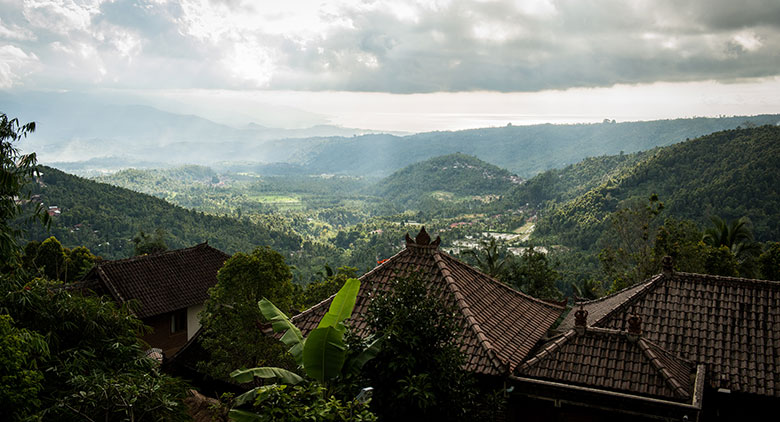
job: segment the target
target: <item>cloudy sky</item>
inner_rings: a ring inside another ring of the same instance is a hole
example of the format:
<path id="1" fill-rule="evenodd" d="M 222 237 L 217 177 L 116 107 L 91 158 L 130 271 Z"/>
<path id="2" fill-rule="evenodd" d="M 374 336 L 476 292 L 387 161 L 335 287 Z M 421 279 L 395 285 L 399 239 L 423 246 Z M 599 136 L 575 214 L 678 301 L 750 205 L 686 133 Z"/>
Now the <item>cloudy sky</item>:
<path id="1" fill-rule="evenodd" d="M 172 111 L 195 113 L 236 126 L 253 121 L 274 127 L 329 123 L 355 127 L 410 131 L 543 122 L 599 121 L 604 118 L 623 120 L 780 112 L 780 0 L 604 1 L 564 0 L 381 1 L 107 0 L 0 0 L 0 89 L 11 92 L 50 91 L 91 92 L 120 101 L 142 102 Z"/>

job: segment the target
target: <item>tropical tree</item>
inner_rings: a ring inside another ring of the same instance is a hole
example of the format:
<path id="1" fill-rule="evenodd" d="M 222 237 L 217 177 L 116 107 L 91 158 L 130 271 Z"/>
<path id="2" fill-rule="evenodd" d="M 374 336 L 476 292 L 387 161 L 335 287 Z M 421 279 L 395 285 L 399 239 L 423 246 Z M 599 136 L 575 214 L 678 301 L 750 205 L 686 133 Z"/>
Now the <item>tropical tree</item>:
<path id="1" fill-rule="evenodd" d="M 66 282 L 78 281 L 84 277 L 98 259 L 86 247 L 80 246 L 72 249 L 64 248 L 57 239 L 53 236 L 42 242 L 32 241 L 25 246 L 21 262 L 24 269 L 30 273 L 47 277 L 52 280 L 58 280 Z"/>
<path id="2" fill-rule="evenodd" d="M 13 143 L 35 131 L 35 122 L 20 125 L 18 119 L 8 119 L 5 114 L 0 113 L 0 254 L 5 260 L 6 266 L 17 262 L 21 251 L 16 239 L 24 233 L 15 223 L 17 219 L 25 217 L 25 220 L 40 219 L 44 224 L 48 224 L 48 215 L 43 208 L 42 204 L 29 202 L 29 192 L 24 192 L 25 185 L 32 182 L 37 173 L 37 159 L 35 153 L 21 154 Z M 32 207 L 25 214 L 25 206 Z"/>
<path id="3" fill-rule="evenodd" d="M 282 255 L 268 247 L 258 247 L 251 254 L 237 253 L 226 261 L 217 276 L 217 284 L 211 288 L 201 316 L 202 331 L 201 338 L 202 344 L 209 354 L 209 359 L 199 363 L 200 369 L 216 378 L 226 378 L 229 373 L 236 368 L 263 365 L 275 365 L 294 369 L 294 364 L 284 353 L 283 347 L 276 341 L 263 334 L 258 328 L 265 320 L 257 305 L 260 300 L 266 298 L 275 302 L 283 309 L 290 310 L 292 303 L 293 286 L 291 282 L 292 274 Z"/>
<path id="4" fill-rule="evenodd" d="M 716 216 L 712 216 L 711 219 L 713 225 L 706 229 L 702 238 L 705 244 L 716 247 L 725 246 L 735 252 L 742 250 L 747 250 L 748 246 L 754 244 L 754 237 L 752 232 L 750 218 L 744 217 L 729 222 Z"/>
<path id="5" fill-rule="evenodd" d="M 47 277 L 52 280 L 66 280 L 67 262 L 68 257 L 65 250 L 59 241 L 54 237 L 50 237 L 41 243 L 37 250 L 35 257 L 33 261 L 36 267 Z"/>
<path id="6" fill-rule="evenodd" d="M 481 271 L 490 276 L 496 278 L 501 274 L 507 261 L 506 250 L 502 248 L 493 236 L 488 240 L 480 240 L 480 249 L 471 249 L 464 251 L 464 254 L 473 258 L 477 266 Z"/>
<path id="7" fill-rule="evenodd" d="M 726 276 L 735 276 L 739 275 L 739 264 L 735 256 L 727 246 L 722 245 L 717 247 L 708 246 L 705 250 L 704 259 L 704 268 L 706 273 L 710 274 Z"/>
<path id="8" fill-rule="evenodd" d="M 729 222 L 716 216 L 711 217 L 712 225 L 705 230 L 702 240 L 705 244 L 716 249 L 722 246 L 726 247 L 731 252 L 738 262 L 741 275 L 750 277 L 754 275 L 755 259 L 761 252 L 761 247 L 754 239 L 750 218 L 744 217 Z"/>
<path id="9" fill-rule="evenodd" d="M 370 304 L 366 317 L 371 334 L 384 338 L 380 353 L 367 364 L 363 374 L 367 382 L 376 390 L 370 406 L 384 420 L 494 420 L 501 407 L 501 401 L 484 389 L 480 389 L 474 376 L 462 368 L 465 360 L 460 341 L 462 327 L 455 308 L 447 304 L 445 292 L 427 289 L 423 275 L 418 273 L 395 279 L 387 293 L 377 296 Z"/>
<path id="10" fill-rule="evenodd" d="M 780 242 L 768 242 L 763 253 L 759 256 L 758 260 L 762 277 L 765 279 L 774 280 L 780 280 Z"/>
<path id="11" fill-rule="evenodd" d="M 653 245 L 657 223 L 657 217 L 664 210 L 664 205 L 659 199 L 657 195 L 653 194 L 646 203 L 637 202 L 614 213 L 609 216 L 609 227 L 602 237 L 601 242 L 605 245 L 599 255 L 603 272 L 612 283 L 610 293 L 640 282 L 653 274 L 660 264 L 653 259 Z"/>
<path id="12" fill-rule="evenodd" d="M 503 280 L 530 295 L 538 298 L 547 299 L 560 299 L 562 295 L 555 285 L 560 276 L 555 269 L 555 264 L 550 261 L 546 253 L 534 249 L 531 245 L 519 256 L 512 259 Z"/>
<path id="13" fill-rule="evenodd" d="M 168 247 L 165 240 L 166 234 L 165 230 L 159 228 L 155 230 L 154 234 L 148 234 L 141 230 L 134 236 L 132 240 L 134 244 L 134 256 L 159 253 L 167 251 Z"/>
<path id="14" fill-rule="evenodd" d="M 704 265 L 704 259 L 708 248 L 702 241 L 702 233 L 696 224 L 689 220 L 680 220 L 670 217 L 665 219 L 664 224 L 657 230 L 653 250 L 653 259 L 657 262 L 661 262 L 666 255 L 672 257 L 675 270 L 680 271 L 699 273 L 705 272 Z"/>

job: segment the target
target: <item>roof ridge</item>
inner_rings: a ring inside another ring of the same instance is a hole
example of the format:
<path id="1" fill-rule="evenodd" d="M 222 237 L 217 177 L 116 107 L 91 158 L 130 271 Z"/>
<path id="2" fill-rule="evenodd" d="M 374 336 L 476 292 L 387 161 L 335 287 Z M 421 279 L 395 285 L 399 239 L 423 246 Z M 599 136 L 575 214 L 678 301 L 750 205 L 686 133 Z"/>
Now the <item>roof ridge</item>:
<path id="1" fill-rule="evenodd" d="M 291 321 L 302 318 L 303 317 L 318 310 L 333 299 L 337 293 L 334 294 L 322 300 L 316 304 L 303 311 L 298 314 L 291 317 L 290 318 Z M 368 272 L 365 273 L 358 278 L 361 282 L 360 289 L 363 289 L 364 285 L 363 284 L 364 279 L 371 275 L 378 270 L 383 267 L 394 258 L 400 255 L 406 251 L 405 248 L 400 251 L 380 264 L 378 265 Z"/>
<path id="2" fill-rule="evenodd" d="M 297 314 L 290 317 L 289 320 L 292 322 L 297 319 L 299 319 L 313 312 L 333 300 L 333 299 L 337 293 L 334 294 L 322 300 L 316 304 L 301 312 Z M 362 289 L 362 284 L 361 287 Z"/>
<path id="3" fill-rule="evenodd" d="M 673 391 L 682 398 L 686 398 L 690 396 L 690 394 L 686 388 L 678 381 L 670 370 L 662 361 L 662 357 L 657 355 L 655 349 L 660 353 L 665 354 L 669 357 L 678 358 L 674 355 L 670 356 L 669 352 L 661 347 L 642 338 L 640 338 L 637 342 L 645 357 L 649 359 L 652 364 L 656 368 Z"/>
<path id="4" fill-rule="evenodd" d="M 116 299 L 123 303 L 126 301 L 112 281 L 101 267 L 97 266 L 95 270 L 104 281 L 107 287 L 109 287 L 114 295 L 115 295 Z M 136 313 L 131 311 L 134 315 Z"/>
<path id="5" fill-rule="evenodd" d="M 635 301 L 640 297 L 645 295 L 650 289 L 665 279 L 665 274 L 659 274 L 652 277 L 647 283 L 614 307 L 602 317 L 590 324 L 594 326 L 606 320 L 612 316 L 622 311 L 631 303 Z"/>
<path id="6" fill-rule="evenodd" d="M 466 301 L 451 274 L 450 270 L 445 263 L 443 258 L 439 255 L 438 250 L 434 250 L 433 257 L 435 263 L 445 280 L 446 284 L 453 294 L 460 310 L 465 317 L 470 327 L 474 332 L 480 344 L 485 350 L 494 366 L 502 373 L 508 373 L 510 369 L 508 362 L 504 362 L 498 355 L 487 336 L 482 329 L 471 311 L 470 306 Z"/>
<path id="7" fill-rule="evenodd" d="M 646 343 L 650 346 L 654 348 L 664 352 L 668 356 L 692 365 L 694 365 L 697 363 L 695 361 L 688 359 L 682 356 L 676 354 L 666 349 L 657 343 L 652 341 L 645 337 L 641 337 L 642 341 Z"/>
<path id="8" fill-rule="evenodd" d="M 460 261 L 459 261 L 470 269 L 484 276 L 492 283 L 503 289 L 515 294 L 531 300 L 538 303 L 557 309 L 565 310 L 566 306 L 540 299 L 513 288 L 504 283 L 499 281 L 478 269 Z M 449 259 L 456 260 L 444 251 L 438 251 L 439 254 L 443 254 Z"/>
<path id="9" fill-rule="evenodd" d="M 393 255 L 389 258 L 385 259 L 384 262 L 383 262 L 379 264 L 369 271 L 365 273 L 357 279 L 361 280 L 367 277 L 385 266 L 390 262 L 396 257 L 402 254 L 407 251 L 407 247 L 400 250 L 400 251 Z"/>
<path id="10" fill-rule="evenodd" d="M 230 258 L 230 255 L 216 248 L 209 246 L 207 241 L 186 248 L 174 249 L 152 254 L 146 254 L 115 260 L 102 260 L 94 265 L 98 266 L 102 266 L 120 264 L 148 259 L 177 253 L 186 252 L 200 248 L 208 248 L 219 252 Z"/>
<path id="11" fill-rule="evenodd" d="M 662 272 L 661 274 L 657 274 L 641 282 L 624 288 L 605 296 L 598 298 L 589 300 L 581 301 L 575 301 L 573 306 L 586 305 L 601 302 L 612 298 L 629 290 L 636 288 L 644 283 L 652 283 L 654 279 L 659 277 L 663 275 Z"/>
<path id="12" fill-rule="evenodd" d="M 558 349 L 576 335 L 576 330 L 571 329 L 560 335 L 554 340 L 550 341 L 539 350 L 532 358 L 525 361 L 515 369 L 515 372 L 522 370 L 530 369 L 548 356 L 551 355 Z"/>
<path id="13" fill-rule="evenodd" d="M 759 284 L 764 284 L 769 285 L 775 287 L 780 287 L 780 281 L 772 280 L 755 279 L 740 277 L 738 277 L 715 275 L 698 273 L 682 272 L 674 272 L 673 276 L 679 275 L 684 276 L 690 276 L 702 278 L 707 279 L 711 281 L 728 281 L 744 283 Z"/>

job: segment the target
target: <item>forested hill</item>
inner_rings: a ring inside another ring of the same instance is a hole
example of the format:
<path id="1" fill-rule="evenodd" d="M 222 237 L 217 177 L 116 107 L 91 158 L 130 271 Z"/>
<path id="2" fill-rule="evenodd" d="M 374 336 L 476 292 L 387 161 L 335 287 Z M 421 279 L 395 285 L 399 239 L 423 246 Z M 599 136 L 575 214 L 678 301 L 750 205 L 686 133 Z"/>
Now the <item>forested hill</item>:
<path id="1" fill-rule="evenodd" d="M 558 169 L 548 170 L 537 175 L 524 183 L 513 188 L 496 206 L 500 207 L 517 208 L 518 204 L 523 205 L 527 204 L 534 208 L 542 206 L 549 201 L 559 203 L 571 200 L 606 182 L 611 179 L 619 178 L 623 173 L 632 169 L 638 162 L 652 154 L 655 150 L 634 153 L 594 157 L 587 158 L 580 162 Z"/>
<path id="2" fill-rule="evenodd" d="M 165 239 L 170 249 L 186 247 L 205 241 L 215 247 L 231 254 L 237 251 L 251 251 L 255 246 L 269 245 L 280 251 L 299 250 L 302 239 L 280 221 L 267 221 L 262 224 L 256 224 L 246 219 L 240 220 L 210 215 L 184 209 L 152 196 L 74 176 L 49 167 L 41 166 L 43 176 L 33 190 L 47 207 L 54 206 L 59 208 L 60 214 L 54 217 L 50 233 L 36 225 L 31 228 L 27 238 L 41 240 L 53 234 L 67 247 L 86 246 L 94 253 L 108 259 L 124 258 L 133 255 L 132 237 L 140 230 L 149 233 L 158 228 L 164 229 L 169 234 Z"/>
<path id="3" fill-rule="evenodd" d="M 388 201 L 395 204 L 415 208 L 419 199 L 434 193 L 450 194 L 460 197 L 466 197 L 490 195 L 501 195 L 506 193 L 514 186 L 521 183 L 521 179 L 506 170 L 485 162 L 475 157 L 459 153 L 432 158 L 406 167 L 382 180 L 374 186 L 371 193 Z"/>
<path id="4" fill-rule="evenodd" d="M 646 201 L 652 193 L 656 193 L 665 205 L 664 215 L 694 220 L 704 225 L 709 225 L 708 217 L 715 215 L 730 220 L 745 216 L 752 220 L 756 237 L 760 241 L 780 239 L 780 231 L 780 127 L 774 126 L 724 131 L 649 152 L 643 160 L 587 192 L 549 210 L 537 226 L 536 235 L 549 237 L 561 243 L 588 249 L 594 245 L 603 229 L 604 220 L 609 213 L 625 207 L 632 202 Z"/>
<path id="5" fill-rule="evenodd" d="M 590 157 L 648 150 L 658 146 L 664 146 L 727 129 L 780 123 L 780 114 L 746 117 L 701 118 L 615 123 L 588 124 L 513 126 L 446 132 L 432 132 L 403 137 L 387 135 L 368 135 L 349 138 L 329 138 L 313 144 L 310 140 L 289 140 L 276 142 L 273 147 L 283 150 L 292 148 L 295 152 L 290 155 L 304 170 L 313 174 L 328 173 L 340 173 L 358 175 L 386 176 L 410 164 L 456 150 L 474 156 L 527 178 L 549 169 L 564 167 Z M 251 159 L 250 153 L 243 158 Z"/>

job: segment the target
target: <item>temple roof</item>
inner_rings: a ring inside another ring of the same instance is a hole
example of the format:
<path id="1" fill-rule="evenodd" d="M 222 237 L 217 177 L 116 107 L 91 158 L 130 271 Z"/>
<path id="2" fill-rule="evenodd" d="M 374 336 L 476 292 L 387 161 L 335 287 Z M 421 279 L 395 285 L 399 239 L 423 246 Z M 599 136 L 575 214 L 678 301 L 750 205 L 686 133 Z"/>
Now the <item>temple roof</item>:
<path id="1" fill-rule="evenodd" d="M 642 319 L 642 336 L 675 355 L 707 365 L 708 379 L 712 388 L 726 388 L 732 391 L 780 397 L 780 282 L 667 271 L 640 284 L 599 300 L 577 303 L 591 315 L 591 326 L 625 331 L 629 315 L 635 314 Z M 574 312 L 563 320 L 561 328 L 565 330 L 574 326 Z"/>
<path id="2" fill-rule="evenodd" d="M 530 359 L 517 368 L 516 375 L 612 391 L 652 397 L 681 402 L 692 402 L 696 365 L 665 350 L 656 344 L 640 336 L 632 336 L 629 332 L 589 327 L 581 332 L 572 329 L 547 343 Z"/>
<path id="3" fill-rule="evenodd" d="M 372 296 L 390 290 L 396 278 L 407 276 L 419 271 L 430 292 L 445 292 L 443 299 L 449 304 L 455 306 L 463 325 L 463 350 L 466 355 L 466 369 L 474 372 L 496 375 L 507 374 L 523 361 L 537 343 L 546 335 L 547 331 L 564 311 L 564 307 L 558 304 L 546 302 L 517 291 L 439 250 L 439 238 L 431 242 L 430 238 L 423 228 L 415 240 L 406 235 L 406 248 L 361 277 L 361 284 L 352 318 L 346 322 L 360 334 L 367 334 L 367 324 L 364 317 Z M 292 318 L 293 323 L 306 335 L 315 328 L 330 305 L 332 297 Z"/>

